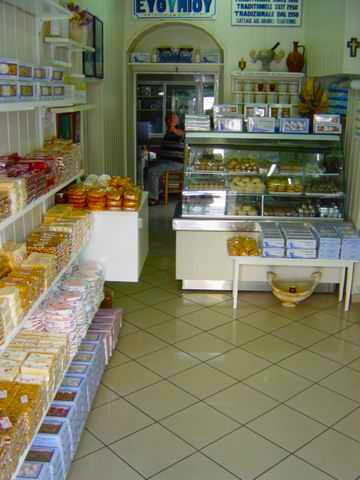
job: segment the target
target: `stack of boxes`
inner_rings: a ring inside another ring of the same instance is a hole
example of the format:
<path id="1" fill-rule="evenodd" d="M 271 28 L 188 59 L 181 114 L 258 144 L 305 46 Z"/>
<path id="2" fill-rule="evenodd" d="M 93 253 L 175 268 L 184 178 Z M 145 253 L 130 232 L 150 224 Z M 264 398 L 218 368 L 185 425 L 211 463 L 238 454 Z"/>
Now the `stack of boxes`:
<path id="1" fill-rule="evenodd" d="M 282 234 L 280 229 L 276 223 L 270 223 L 261 225 L 262 237 L 262 256 L 268 258 L 285 258 L 285 240 Z"/>
<path id="2" fill-rule="evenodd" d="M 289 224 L 282 224 L 281 227 L 285 238 L 286 248 L 286 254 L 287 258 L 300 259 L 317 259 L 317 241 L 310 227 L 303 224 L 291 223 Z"/>
<path id="3" fill-rule="evenodd" d="M 347 260 L 360 261 L 360 234 L 354 229 L 352 225 L 348 224 L 341 224 L 335 227 L 337 231 L 341 237 L 342 241 L 342 246 L 340 260 Z"/>
<path id="4" fill-rule="evenodd" d="M 324 224 L 325 225 L 320 224 L 312 226 L 318 241 L 318 258 L 321 259 L 335 260 L 339 259 L 341 251 L 341 243 L 342 243 L 340 234 L 336 230 L 333 226 Z"/>

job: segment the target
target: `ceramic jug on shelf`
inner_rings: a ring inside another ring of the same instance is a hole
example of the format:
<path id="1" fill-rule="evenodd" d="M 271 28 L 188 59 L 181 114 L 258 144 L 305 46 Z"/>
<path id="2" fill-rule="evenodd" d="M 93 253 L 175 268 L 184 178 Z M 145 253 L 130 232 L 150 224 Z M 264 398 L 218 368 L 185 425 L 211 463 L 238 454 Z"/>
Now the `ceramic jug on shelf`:
<path id="1" fill-rule="evenodd" d="M 303 69 L 305 62 L 305 47 L 301 45 L 299 45 L 299 42 L 293 42 L 294 46 L 293 52 L 289 53 L 288 57 L 287 58 L 287 65 L 289 72 L 296 73 L 301 73 Z M 303 53 L 300 53 L 299 49 L 303 49 Z"/>

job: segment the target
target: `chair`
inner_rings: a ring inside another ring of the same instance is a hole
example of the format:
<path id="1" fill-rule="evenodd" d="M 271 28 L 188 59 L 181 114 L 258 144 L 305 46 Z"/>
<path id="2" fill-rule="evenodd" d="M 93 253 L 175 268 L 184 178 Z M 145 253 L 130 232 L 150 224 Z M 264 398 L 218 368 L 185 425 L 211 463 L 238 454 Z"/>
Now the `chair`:
<path id="1" fill-rule="evenodd" d="M 164 200 L 164 204 L 168 206 L 168 201 L 169 193 L 181 193 L 183 189 L 184 176 L 182 171 L 166 171 L 161 178 L 161 182 L 163 187 Z"/>

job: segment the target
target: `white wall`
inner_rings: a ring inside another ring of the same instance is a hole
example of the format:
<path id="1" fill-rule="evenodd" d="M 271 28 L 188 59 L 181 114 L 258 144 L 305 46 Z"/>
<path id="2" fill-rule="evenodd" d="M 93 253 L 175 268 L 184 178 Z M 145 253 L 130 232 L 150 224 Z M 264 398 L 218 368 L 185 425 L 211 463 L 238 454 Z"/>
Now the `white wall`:
<path id="1" fill-rule="evenodd" d="M 101 81 L 88 83 L 90 103 L 98 103 L 98 108 L 89 114 L 88 122 L 89 172 L 99 174 L 106 173 L 116 175 L 125 174 L 126 164 L 123 147 L 125 143 L 124 130 L 122 126 L 125 100 L 123 93 L 123 87 L 125 74 L 123 65 L 124 59 L 124 47 L 123 24 L 125 20 L 123 13 L 123 3 L 118 0 L 82 0 L 78 3 L 104 22 L 104 60 L 105 78 Z"/>

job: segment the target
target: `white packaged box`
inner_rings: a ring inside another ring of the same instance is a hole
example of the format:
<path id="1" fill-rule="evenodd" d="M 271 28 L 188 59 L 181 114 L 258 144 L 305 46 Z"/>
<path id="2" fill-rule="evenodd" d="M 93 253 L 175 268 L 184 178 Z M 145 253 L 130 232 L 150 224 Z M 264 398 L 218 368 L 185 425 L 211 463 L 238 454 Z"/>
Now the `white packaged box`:
<path id="1" fill-rule="evenodd" d="M 262 254 L 263 257 L 270 258 L 284 258 L 285 256 L 285 249 L 283 248 L 264 248 Z"/>
<path id="2" fill-rule="evenodd" d="M 287 258 L 300 259 L 315 259 L 317 258 L 317 254 L 316 250 L 308 249 L 287 249 Z"/>
<path id="3" fill-rule="evenodd" d="M 342 125 L 340 124 L 326 123 L 314 123 L 314 133 L 317 134 L 341 134 L 342 132 Z"/>
<path id="4" fill-rule="evenodd" d="M 273 118 L 249 117 L 251 118 L 248 118 L 248 131 L 254 133 L 273 133 L 275 132 L 276 120 Z"/>
<path id="5" fill-rule="evenodd" d="M 131 63 L 150 63 L 151 57 L 150 53 L 139 52 L 135 52 L 130 54 L 130 59 Z"/>
<path id="6" fill-rule="evenodd" d="M 316 239 L 307 238 L 296 238 L 292 236 L 292 237 L 287 239 L 286 244 L 288 249 L 316 249 L 317 245 Z"/>
<path id="7" fill-rule="evenodd" d="M 284 238 L 280 237 L 270 237 L 264 236 L 263 238 L 262 245 L 263 243 L 263 248 L 284 248 L 285 246 L 285 242 Z"/>

